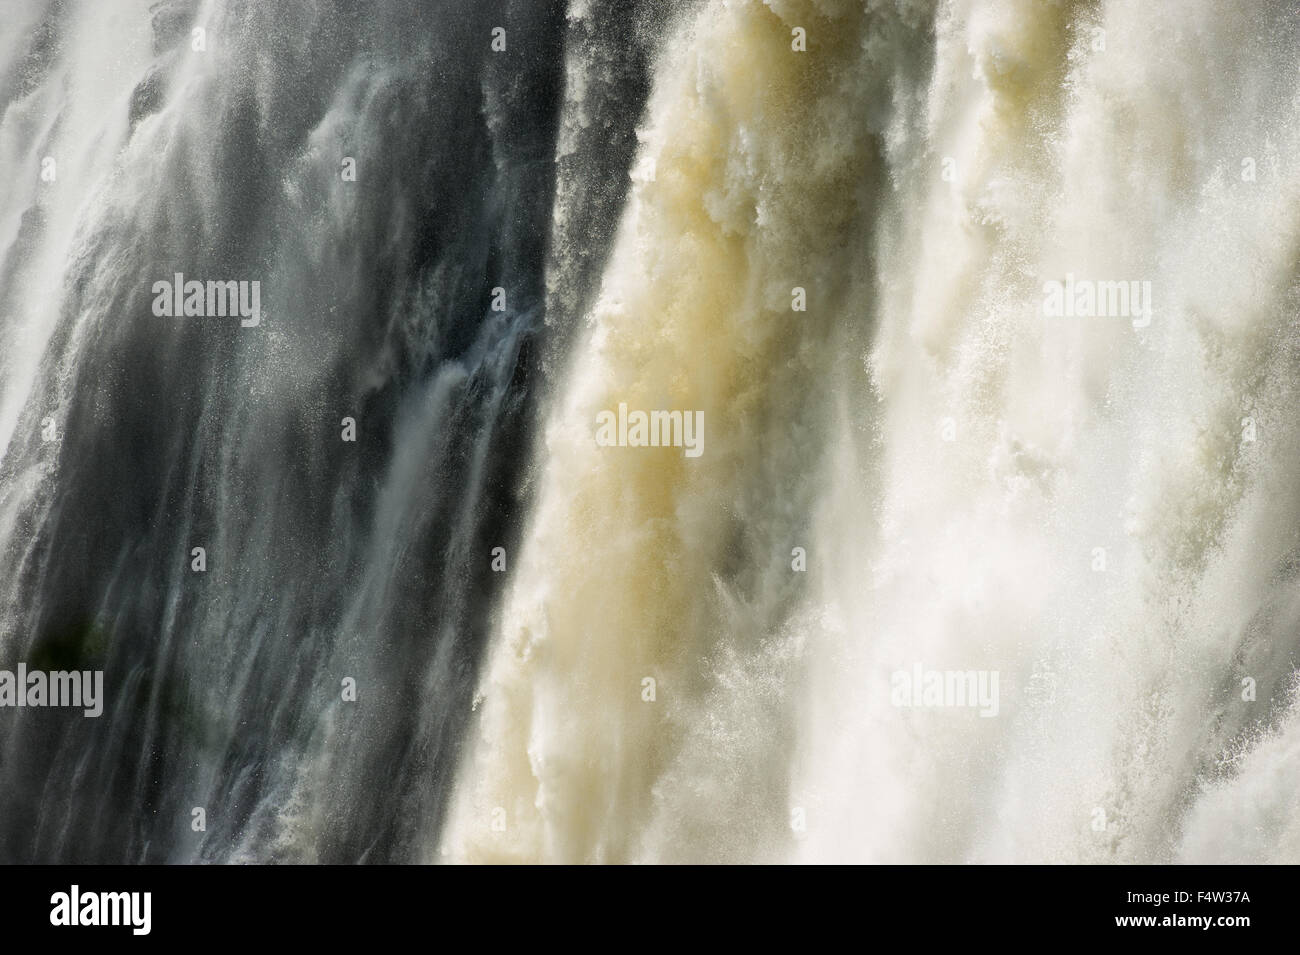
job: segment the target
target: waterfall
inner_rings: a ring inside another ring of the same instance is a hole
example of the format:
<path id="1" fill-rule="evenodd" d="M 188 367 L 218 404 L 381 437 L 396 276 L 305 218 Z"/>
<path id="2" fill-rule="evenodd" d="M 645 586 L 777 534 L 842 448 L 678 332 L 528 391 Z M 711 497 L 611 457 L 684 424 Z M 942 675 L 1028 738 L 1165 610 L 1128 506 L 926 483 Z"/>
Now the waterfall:
<path id="1" fill-rule="evenodd" d="M 539 454 L 544 476 L 480 690 L 480 714 L 440 853 L 468 861 L 1223 862 L 1297 859 L 1296 506 L 1284 483 L 1300 463 L 1285 409 L 1295 406 L 1293 137 L 1297 76 L 1279 67 L 1299 38 L 1284 4 L 1237 11 L 1221 5 L 801 2 L 710 4 L 682 21 L 657 61 L 639 181 Z M 709 434 L 696 462 L 672 450 L 594 447 L 594 416 L 617 404 L 702 409 Z M 955 706 L 906 691 L 913 674 L 970 675 L 997 694 L 992 706 Z M 1094 296 L 1131 291 L 1130 315 L 1108 314 Z M 1054 315 L 1049 299 L 1068 289 L 1080 306 Z"/>
<path id="2" fill-rule="evenodd" d="M 0 222 L 0 440 L 1 667 L 102 669 L 108 698 L 101 718 L 70 720 L 55 710 L 5 710 L 0 730 L 0 857 L 20 861 L 409 861 L 440 821 L 497 581 L 488 554 L 517 538 L 534 396 L 544 382 L 544 301 L 566 62 L 584 54 L 559 4 L 208 3 L 22 3 L 19 30 L 5 30 L 0 145 L 8 175 Z M 566 149 L 588 161 L 567 174 L 562 207 L 595 234 L 617 221 L 619 166 L 630 160 L 645 63 L 632 56 L 590 80 L 594 129 L 569 131 Z M 156 314 L 153 284 L 176 276 L 261 283 L 261 322 Z M 573 263 L 566 288 L 575 303 L 592 264 Z M 634 52 L 645 42 L 627 22 L 618 48 Z M 498 24 L 510 39 L 504 52 L 489 45 Z"/>
<path id="3" fill-rule="evenodd" d="M 1300 24 L 1285 1 L 1143 0 L 390 0 L 20 0 L 0 36 L 0 862 L 562 862 L 1208 863 L 1300 861 L 1300 496 L 1286 489 L 1300 470 L 1300 336 L 1300 122 Z M 5 673 L 103 673 L 103 712 L 6 700 Z"/>

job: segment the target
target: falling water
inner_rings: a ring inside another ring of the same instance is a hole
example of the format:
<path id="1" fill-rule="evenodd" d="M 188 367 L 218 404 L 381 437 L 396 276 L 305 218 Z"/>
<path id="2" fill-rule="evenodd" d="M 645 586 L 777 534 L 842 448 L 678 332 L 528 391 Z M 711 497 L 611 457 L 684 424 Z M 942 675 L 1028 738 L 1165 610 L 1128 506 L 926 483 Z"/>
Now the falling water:
<path id="1" fill-rule="evenodd" d="M 105 713 L 0 707 L 0 859 L 7 861 L 1300 862 L 1300 579 L 1299 410 L 1300 20 L 1288 2 L 1093 0 L 683 0 L 673 3 L 173 0 L 27 0 L 10 6 L 0 49 L 0 666 L 104 671 Z M 175 276 L 260 282 L 261 321 L 155 314 L 153 285 Z M 618 409 L 678 411 L 700 422 L 699 448 L 606 446 L 596 423 Z M 929 673 L 979 675 L 979 702 L 899 690 Z"/>
<path id="2" fill-rule="evenodd" d="M 64 712 L 4 709 L 0 732 L 0 859 L 49 861 L 406 860 L 440 819 L 497 579 L 485 555 L 516 540 L 533 395 L 544 378 L 542 335 L 551 221 L 558 213 L 596 237 L 613 229 L 645 82 L 645 17 L 610 26 L 607 14 L 567 17 L 561 4 L 79 2 L 23 3 L 4 32 L 0 283 L 0 555 L 0 667 L 103 669 L 108 703 L 102 718 L 69 720 Z M 151 285 L 173 276 L 260 281 L 262 321 L 254 328 L 223 318 L 157 318 Z M 598 250 L 555 262 L 552 320 L 561 324 L 601 261 Z M 589 130 L 561 116 L 567 76 L 587 59 Z M 483 41 L 499 23 L 512 43 L 498 53 Z M 584 167 L 556 161 L 559 135 Z M 206 569 L 195 571 L 193 548 L 204 547 Z M 356 701 L 344 701 L 343 680 L 355 681 Z"/>
<path id="3" fill-rule="evenodd" d="M 1286 489 L 1300 462 L 1287 410 L 1296 408 L 1295 261 L 1298 20 L 1287 4 L 774 2 L 710 4 L 681 23 L 657 63 L 639 181 L 540 453 L 544 476 L 480 691 L 482 712 L 440 853 L 465 860 L 1019 862 L 1296 861 L 1300 856 L 1300 717 L 1294 702 L 1300 498 Z M 594 415 L 616 403 L 703 409 L 708 431 L 705 455 L 592 446 Z M 981 710 L 905 705 L 894 678 L 917 669 L 997 674 L 998 705 Z M 1148 314 L 1050 317 L 1044 290 L 1077 277 L 1149 287 Z M 807 312 L 792 309 L 794 288 L 807 292 Z"/>

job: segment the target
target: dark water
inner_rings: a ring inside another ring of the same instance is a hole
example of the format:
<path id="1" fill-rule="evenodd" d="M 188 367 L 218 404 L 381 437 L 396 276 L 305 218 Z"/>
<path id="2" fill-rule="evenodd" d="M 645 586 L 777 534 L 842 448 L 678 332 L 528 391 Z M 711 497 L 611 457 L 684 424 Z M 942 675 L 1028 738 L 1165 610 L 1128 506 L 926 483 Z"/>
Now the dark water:
<path id="1" fill-rule="evenodd" d="M 593 285 L 621 204 L 645 90 L 653 12 L 634 5 L 569 15 L 564 2 L 222 2 L 205 22 L 207 50 L 192 49 L 198 3 L 38 3 L 32 0 L 0 46 L 0 154 L 6 166 L 0 237 L 0 320 L 7 441 L 0 467 L 0 668 L 103 669 L 107 707 L 98 720 L 60 709 L 3 711 L 0 721 L 0 861 L 136 862 L 256 860 L 370 862 L 411 860 L 437 833 L 495 596 L 508 575 L 491 570 L 492 548 L 513 549 L 527 505 L 530 437 L 548 382 Z M 151 283 L 179 272 L 188 278 L 260 281 L 262 322 L 251 329 L 230 318 L 156 318 Z M 60 160 L 57 181 L 39 181 L 43 156 Z M 206 572 L 191 570 L 191 548 L 206 548 Z M 491 50 L 492 27 L 506 28 L 507 50 Z M 342 179 L 342 157 L 355 158 L 356 182 Z M 356 680 L 357 702 L 342 701 L 343 679 Z M 342 441 L 344 417 L 356 420 L 356 442 Z M 193 809 L 206 811 L 206 831 L 193 831 Z M 54 418 L 59 437 L 43 441 L 43 421 Z M 493 310 L 493 288 L 504 289 L 504 310 Z"/>

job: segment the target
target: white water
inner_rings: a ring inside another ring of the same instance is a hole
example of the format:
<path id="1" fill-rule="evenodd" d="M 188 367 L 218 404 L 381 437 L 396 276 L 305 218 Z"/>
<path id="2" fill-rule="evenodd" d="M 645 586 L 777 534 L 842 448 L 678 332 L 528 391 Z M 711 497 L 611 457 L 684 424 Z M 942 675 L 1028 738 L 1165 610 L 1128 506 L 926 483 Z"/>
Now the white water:
<path id="1" fill-rule="evenodd" d="M 480 691 L 478 724 L 436 857 L 458 860 L 615 861 L 1134 862 L 1300 861 L 1300 711 L 1295 707 L 1300 526 L 1295 260 L 1300 233 L 1297 24 L 1286 3 L 1153 2 L 738 0 L 697 7 L 665 42 L 646 119 L 639 180 L 563 393 L 554 404 L 537 464 L 540 491 Z M 618 404 L 704 410 L 706 454 L 594 446 L 594 414 Z M 892 706 L 891 673 L 915 665 L 1000 672 L 999 714 Z M 1042 284 L 1066 277 L 1151 281 L 1155 315 L 1144 329 L 1122 318 L 1044 318 Z M 791 287 L 807 288 L 808 312 L 790 312 Z M 808 52 L 790 51 L 794 25 L 808 29 Z M 807 548 L 808 572 L 791 571 L 791 548 Z M 645 676 L 658 681 L 654 703 L 641 699 Z"/>

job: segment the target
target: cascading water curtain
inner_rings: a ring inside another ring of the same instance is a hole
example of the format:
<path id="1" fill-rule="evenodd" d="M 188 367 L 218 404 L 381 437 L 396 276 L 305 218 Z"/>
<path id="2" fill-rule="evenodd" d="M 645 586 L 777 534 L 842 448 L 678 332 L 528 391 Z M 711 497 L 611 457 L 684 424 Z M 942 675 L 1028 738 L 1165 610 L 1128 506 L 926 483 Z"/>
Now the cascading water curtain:
<path id="1" fill-rule="evenodd" d="M 0 18 L 0 862 L 1300 863 L 1300 77 L 1300 16 L 1287 0 L 387 0 L 5 0 Z"/>

